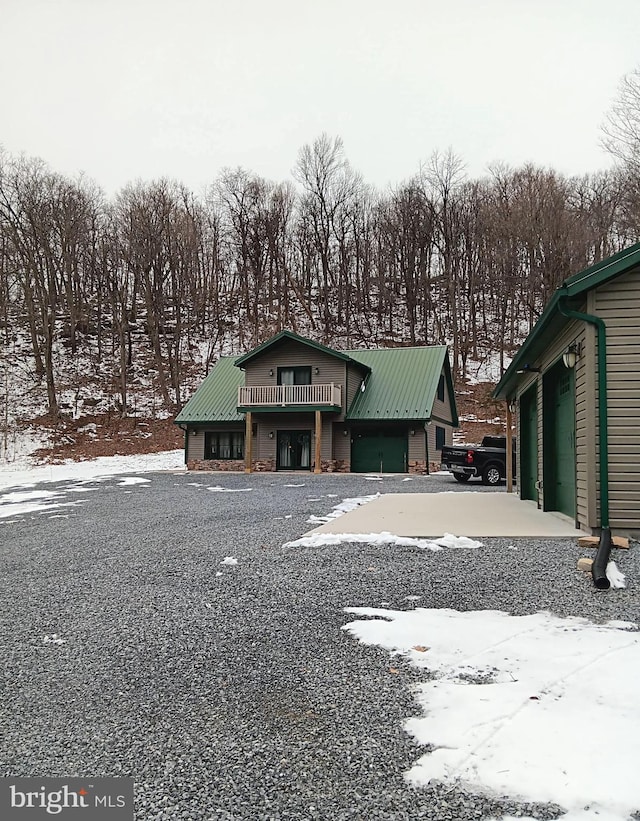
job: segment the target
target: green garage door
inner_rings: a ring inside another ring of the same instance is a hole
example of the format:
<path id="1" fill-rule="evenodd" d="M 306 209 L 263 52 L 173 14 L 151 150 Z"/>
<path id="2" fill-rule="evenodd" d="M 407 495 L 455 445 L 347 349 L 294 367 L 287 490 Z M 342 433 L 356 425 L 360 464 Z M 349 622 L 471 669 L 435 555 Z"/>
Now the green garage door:
<path id="1" fill-rule="evenodd" d="M 545 395 L 543 420 L 545 445 L 544 460 L 544 508 L 561 512 L 575 518 L 576 505 L 575 418 L 575 394 L 574 371 L 559 364 L 545 377 L 544 386 Z"/>
<path id="2" fill-rule="evenodd" d="M 408 452 L 407 435 L 398 435 L 397 429 L 379 429 L 354 432 L 352 441 L 351 464 L 351 471 L 366 473 L 372 472 L 401 473 L 407 472 L 407 458 Z"/>
<path id="3" fill-rule="evenodd" d="M 538 436 L 537 425 L 538 421 L 537 404 L 537 388 L 533 387 L 524 393 L 520 399 L 520 476 L 521 498 L 531 500 L 538 501 L 537 483 L 538 479 Z"/>

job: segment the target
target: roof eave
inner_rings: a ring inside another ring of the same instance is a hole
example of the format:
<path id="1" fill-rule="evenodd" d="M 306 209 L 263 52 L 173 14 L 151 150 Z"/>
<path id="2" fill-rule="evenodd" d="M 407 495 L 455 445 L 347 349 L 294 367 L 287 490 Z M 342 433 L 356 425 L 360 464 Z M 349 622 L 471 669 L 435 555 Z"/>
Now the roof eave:
<path id="1" fill-rule="evenodd" d="M 350 362 L 364 369 L 369 372 L 370 368 L 361 364 L 344 353 L 298 335 L 290 331 L 284 330 L 262 343 L 252 350 L 236 359 L 235 366 L 244 369 L 245 365 L 257 357 L 261 355 L 274 345 L 284 339 L 298 342 L 326 354 L 347 362 Z"/>
<path id="2" fill-rule="evenodd" d="M 518 371 L 527 361 L 530 354 L 530 350 L 546 329 L 556 312 L 557 304 L 561 296 L 566 295 L 563 285 L 554 294 L 535 325 L 514 357 L 492 394 L 494 399 L 506 399 L 516 391 L 511 389 L 518 375 Z"/>
<path id="3" fill-rule="evenodd" d="M 578 297 L 623 274 L 640 264 L 640 242 L 566 279 L 556 291 L 534 327 L 500 380 L 492 395 L 497 399 L 504 399 L 515 392 L 512 388 L 517 371 L 530 354 L 530 349 L 544 332 L 550 321 L 555 318 L 559 300 L 563 297 L 569 298 Z"/>

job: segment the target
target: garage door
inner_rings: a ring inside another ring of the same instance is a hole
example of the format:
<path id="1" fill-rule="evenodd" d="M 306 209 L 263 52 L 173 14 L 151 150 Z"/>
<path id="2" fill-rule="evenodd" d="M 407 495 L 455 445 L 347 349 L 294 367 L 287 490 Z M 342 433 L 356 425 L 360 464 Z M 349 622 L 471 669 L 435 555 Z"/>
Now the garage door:
<path id="1" fill-rule="evenodd" d="M 543 421 L 545 446 L 544 455 L 544 508 L 561 512 L 575 518 L 576 503 L 575 420 L 575 398 L 574 371 L 559 364 L 545 377 L 544 386 L 545 396 Z"/>
<path id="2" fill-rule="evenodd" d="M 351 467 L 351 472 L 407 473 L 407 456 L 408 450 L 407 435 L 398 435 L 397 430 L 378 429 L 373 431 L 354 432 L 352 440 Z"/>
<path id="3" fill-rule="evenodd" d="M 537 407 L 537 389 L 534 387 L 525 392 L 520 399 L 520 472 L 521 498 L 537 501 L 538 497 L 537 485 L 538 475 L 538 437 L 537 424 L 538 420 Z"/>

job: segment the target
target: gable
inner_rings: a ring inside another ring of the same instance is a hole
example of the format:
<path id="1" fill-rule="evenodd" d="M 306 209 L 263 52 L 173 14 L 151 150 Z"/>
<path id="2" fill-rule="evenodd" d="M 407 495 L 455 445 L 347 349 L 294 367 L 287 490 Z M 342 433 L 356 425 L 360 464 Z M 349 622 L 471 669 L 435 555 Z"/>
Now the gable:
<path id="1" fill-rule="evenodd" d="M 444 372 L 446 389 L 445 400 L 448 393 L 452 420 L 455 427 L 458 422 L 449 361 L 446 345 L 416 348 L 401 348 L 347 351 L 350 357 L 368 366 L 372 370 L 364 382 L 365 389 L 358 391 L 346 415 L 347 421 L 398 420 L 428 421 L 432 416 L 440 375 Z"/>
<path id="2" fill-rule="evenodd" d="M 285 346 L 297 345 L 306 347 L 310 353 L 322 354 L 346 362 L 352 361 L 346 353 L 338 351 L 289 331 L 282 331 L 249 352 L 236 359 L 236 366 L 243 369 L 249 364 L 255 362 L 258 358 L 267 361 L 270 354 Z"/>
<path id="3" fill-rule="evenodd" d="M 518 371 L 527 365 L 532 365 L 541 354 L 562 331 L 571 320 L 563 314 L 563 305 L 584 312 L 589 292 L 607 289 L 626 274 L 640 268 L 640 242 L 570 277 L 557 289 L 535 325 L 517 352 L 493 393 L 495 399 L 504 399 L 514 394 L 518 381 Z"/>

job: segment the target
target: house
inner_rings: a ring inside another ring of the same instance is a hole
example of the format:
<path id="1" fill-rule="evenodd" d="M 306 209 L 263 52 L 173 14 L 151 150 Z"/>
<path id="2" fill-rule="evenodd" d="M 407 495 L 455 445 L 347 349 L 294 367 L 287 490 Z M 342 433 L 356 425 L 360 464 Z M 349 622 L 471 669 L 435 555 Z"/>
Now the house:
<path id="1" fill-rule="evenodd" d="M 174 421 L 185 431 L 185 460 L 189 468 L 256 471 L 291 470 L 351 472 L 428 473 L 430 463 L 439 462 L 441 446 L 451 443 L 452 430 L 458 423 L 448 352 L 445 346 L 339 351 L 284 330 L 243 356 L 221 358 Z"/>
<path id="2" fill-rule="evenodd" d="M 521 498 L 535 501 L 540 509 L 559 512 L 573 518 L 578 528 L 597 534 L 609 528 L 621 535 L 640 535 L 640 244 L 635 245 L 567 279 L 557 290 L 494 391 L 494 397 L 506 400 L 510 408 L 517 411 L 518 448 L 517 485 Z"/>

